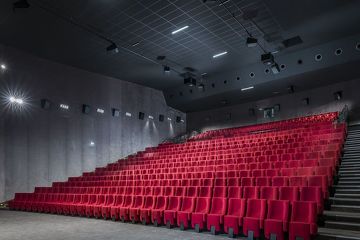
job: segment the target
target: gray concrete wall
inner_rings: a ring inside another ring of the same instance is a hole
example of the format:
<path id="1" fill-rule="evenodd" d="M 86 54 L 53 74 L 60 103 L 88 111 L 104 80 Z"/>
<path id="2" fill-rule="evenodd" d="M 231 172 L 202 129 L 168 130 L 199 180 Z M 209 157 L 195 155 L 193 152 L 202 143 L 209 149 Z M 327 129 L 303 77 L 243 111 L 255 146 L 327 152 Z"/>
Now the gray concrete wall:
<path id="1" fill-rule="evenodd" d="M 96 167 L 103 166 L 109 163 L 150 146 L 155 146 L 165 139 L 183 133 L 187 126 L 183 123 L 175 123 L 174 118 L 178 115 L 186 120 L 186 115 L 167 106 L 162 92 L 153 89 L 44 60 L 5 46 L 0 45 L 0 62 L 5 63 L 7 67 L 6 71 L 0 71 L 0 202 L 12 198 L 15 192 L 31 192 L 35 186 L 49 186 L 54 181 L 65 181 L 67 177 L 80 175 L 85 171 L 92 171 Z M 21 110 L 12 109 L 7 100 L 11 93 L 23 95 L 26 102 Z M 50 110 L 44 110 L 39 107 L 41 98 L 51 99 L 53 105 Z M 89 115 L 82 114 L 81 107 L 84 103 L 94 107 Z M 166 120 L 162 123 L 157 120 L 160 113 L 172 118 L 172 123 Z M 111 108 L 121 109 L 121 116 L 117 118 L 112 117 Z M 59 109 L 60 102 L 70 105 L 70 111 L 63 111 Z M 138 111 L 145 112 L 145 120 L 138 120 Z M 106 110 L 104 115 L 95 112 L 98 107 Z M 131 118 L 125 116 L 125 112 L 133 113 Z M 148 119 L 149 114 L 153 116 L 154 120 Z M 95 142 L 95 146 L 90 146 L 91 141 Z"/>
<path id="2" fill-rule="evenodd" d="M 208 130 L 240 126 L 279 120 L 320 113 L 336 111 L 341 111 L 344 105 L 348 105 L 350 112 L 350 120 L 355 123 L 360 121 L 360 95 L 358 91 L 360 88 L 360 79 L 354 79 L 356 80 L 341 82 L 336 84 L 297 93 L 278 96 L 271 98 L 258 101 L 211 110 L 191 113 L 187 113 L 187 124 L 188 130 L 200 130 L 204 131 Z M 263 111 L 257 109 L 262 108 L 271 107 L 277 104 L 280 104 L 281 109 L 272 120 L 264 119 Z M 339 101 L 334 101 L 333 93 L 338 91 L 343 91 L 343 99 Z M 301 103 L 304 98 L 310 98 L 310 105 L 305 105 Z M 255 108 L 255 116 L 249 116 L 249 108 Z M 227 121 L 226 116 L 231 113 L 231 119 Z M 252 91 L 256 91 L 255 87 Z"/>

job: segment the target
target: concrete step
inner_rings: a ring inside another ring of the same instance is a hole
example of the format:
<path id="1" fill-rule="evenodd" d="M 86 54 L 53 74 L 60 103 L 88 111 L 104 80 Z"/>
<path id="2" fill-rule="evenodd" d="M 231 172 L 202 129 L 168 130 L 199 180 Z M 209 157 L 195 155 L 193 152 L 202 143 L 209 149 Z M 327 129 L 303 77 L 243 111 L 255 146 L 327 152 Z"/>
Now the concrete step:
<path id="1" fill-rule="evenodd" d="M 334 195 L 335 198 L 339 198 L 354 199 L 360 199 L 360 193 L 342 193 L 336 192 Z"/>
<path id="2" fill-rule="evenodd" d="M 355 169 L 356 170 L 339 170 L 338 175 L 347 174 L 355 174 L 360 173 L 360 171 Z"/>
<path id="3" fill-rule="evenodd" d="M 360 240 L 360 232 L 357 231 L 343 230 L 328 228 L 319 228 L 318 231 L 318 236 L 314 239 L 319 240 Z"/>
<path id="4" fill-rule="evenodd" d="M 351 205 L 359 206 L 360 204 L 360 199 L 343 198 L 331 197 L 328 199 L 333 203 L 331 204 L 340 205 L 348 205 L 353 206 Z"/>
<path id="5" fill-rule="evenodd" d="M 335 195 L 336 194 L 360 194 L 360 189 L 336 189 Z"/>
<path id="6" fill-rule="evenodd" d="M 359 181 L 360 183 L 360 178 L 359 176 L 360 174 L 351 174 L 356 176 L 353 176 L 345 175 L 341 174 L 339 178 L 340 181 L 350 181 L 348 180 L 355 181 Z"/>
<path id="7" fill-rule="evenodd" d="M 325 221 L 325 227 L 330 228 L 340 229 L 347 230 L 351 230 L 356 231 L 360 229 L 360 223 L 347 222 L 339 221 Z"/>
<path id="8" fill-rule="evenodd" d="M 341 185 L 340 184 L 332 186 L 337 190 L 335 191 L 342 190 L 360 190 L 360 186 L 358 185 L 359 186 L 353 185 Z"/>
<path id="9" fill-rule="evenodd" d="M 343 212 L 333 211 L 326 211 L 326 209 L 323 213 L 324 216 L 326 220 L 333 221 L 340 221 L 349 222 L 360 223 L 360 217 L 358 213 Z"/>
<path id="10" fill-rule="evenodd" d="M 338 169 L 341 169 L 345 167 L 346 168 L 356 167 L 360 167 L 360 166 L 359 162 L 347 162 L 343 163 L 342 161 L 340 168 Z"/>
<path id="11" fill-rule="evenodd" d="M 347 172 L 339 172 L 338 174 L 340 179 L 353 178 L 360 178 L 360 173 L 350 172 L 351 173 Z"/>
<path id="12" fill-rule="evenodd" d="M 350 180 L 348 181 L 344 180 L 346 181 L 340 180 L 338 183 L 338 185 L 343 185 L 352 186 L 356 186 L 360 185 L 360 181 L 350 181 Z"/>
<path id="13" fill-rule="evenodd" d="M 355 171 L 355 170 L 359 171 L 360 170 L 360 166 L 354 165 L 342 165 L 341 167 L 340 165 L 339 171 L 348 170 L 346 171 L 350 170 Z"/>
<path id="14" fill-rule="evenodd" d="M 334 204 L 332 205 L 331 206 L 331 211 L 349 212 L 356 213 L 360 213 L 360 206 L 344 205 L 340 205 Z"/>

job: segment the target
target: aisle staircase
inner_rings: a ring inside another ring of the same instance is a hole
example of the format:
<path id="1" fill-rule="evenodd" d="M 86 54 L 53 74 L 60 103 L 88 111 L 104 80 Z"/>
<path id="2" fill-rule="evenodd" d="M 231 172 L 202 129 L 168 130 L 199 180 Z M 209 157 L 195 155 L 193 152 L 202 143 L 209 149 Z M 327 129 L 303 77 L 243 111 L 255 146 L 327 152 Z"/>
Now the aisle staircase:
<path id="1" fill-rule="evenodd" d="M 338 181 L 334 187 L 334 196 L 330 198 L 330 202 L 331 206 L 329 211 L 324 211 L 324 227 L 319 229 L 319 239 L 323 239 L 360 240 L 360 125 L 349 126 L 347 139 L 344 148 L 344 152 L 338 174 Z"/>

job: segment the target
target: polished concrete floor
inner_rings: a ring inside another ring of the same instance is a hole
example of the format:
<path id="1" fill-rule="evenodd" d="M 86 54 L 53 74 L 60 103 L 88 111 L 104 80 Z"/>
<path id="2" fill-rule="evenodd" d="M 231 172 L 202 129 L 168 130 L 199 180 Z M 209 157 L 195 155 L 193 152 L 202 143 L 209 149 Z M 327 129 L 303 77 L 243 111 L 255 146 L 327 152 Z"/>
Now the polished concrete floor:
<path id="1" fill-rule="evenodd" d="M 230 239 L 225 236 L 214 236 L 207 232 L 201 233 L 197 233 L 191 230 L 185 231 L 181 231 L 177 229 L 169 229 L 162 227 L 144 226 L 140 224 L 134 224 L 108 221 L 92 219 L 54 215 L 12 211 L 0 210 L 0 240 L 89 240 L 115 240 L 125 239 L 170 240 L 182 239 L 201 240 L 213 240 Z"/>

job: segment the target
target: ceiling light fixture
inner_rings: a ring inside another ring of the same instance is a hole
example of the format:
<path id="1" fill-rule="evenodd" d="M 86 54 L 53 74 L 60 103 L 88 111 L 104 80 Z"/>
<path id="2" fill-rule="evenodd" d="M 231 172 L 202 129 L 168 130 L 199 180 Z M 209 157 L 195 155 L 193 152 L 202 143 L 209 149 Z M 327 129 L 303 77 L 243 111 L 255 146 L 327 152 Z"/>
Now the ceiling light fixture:
<path id="1" fill-rule="evenodd" d="M 119 52 L 119 48 L 117 46 L 113 41 L 111 44 L 112 45 L 110 45 L 106 48 L 107 52 L 115 54 Z"/>
<path id="2" fill-rule="evenodd" d="M 124 114 L 128 117 L 131 117 L 133 115 L 131 113 L 127 112 Z"/>
<path id="3" fill-rule="evenodd" d="M 154 119 L 154 117 L 150 115 L 147 117 L 150 119 Z"/>
<path id="4" fill-rule="evenodd" d="M 178 29 L 172 32 L 172 36 L 173 35 L 186 29 L 190 27 L 189 26 L 185 26 L 183 27 Z"/>
<path id="5" fill-rule="evenodd" d="M 249 86 L 251 87 L 242 88 L 241 91 L 245 91 L 250 90 L 254 88 L 254 86 Z"/>
<path id="6" fill-rule="evenodd" d="M 227 54 L 227 51 L 226 51 L 213 55 L 213 58 L 218 58 L 219 57 Z"/>
<path id="7" fill-rule="evenodd" d="M 247 48 L 248 47 L 256 47 L 258 42 L 258 39 L 257 39 L 253 37 L 248 37 L 246 41 Z"/>
<path id="8" fill-rule="evenodd" d="M 103 114 L 104 114 L 105 110 L 104 110 L 100 108 L 98 108 L 97 111 L 98 113 Z"/>
<path id="9" fill-rule="evenodd" d="M 69 105 L 64 104 L 60 104 L 60 108 L 63 109 L 68 110 L 69 109 Z"/>
<path id="10" fill-rule="evenodd" d="M 1 64 L 0 66 L 2 70 L 6 70 L 6 65 L 5 64 Z"/>

